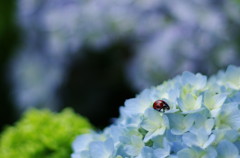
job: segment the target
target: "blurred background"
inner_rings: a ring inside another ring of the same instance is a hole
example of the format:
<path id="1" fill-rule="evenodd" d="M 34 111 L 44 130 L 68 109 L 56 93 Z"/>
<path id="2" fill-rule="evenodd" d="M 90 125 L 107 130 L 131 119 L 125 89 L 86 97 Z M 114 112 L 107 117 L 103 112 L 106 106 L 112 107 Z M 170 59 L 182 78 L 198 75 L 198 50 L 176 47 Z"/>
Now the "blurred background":
<path id="1" fill-rule="evenodd" d="M 112 118 L 118 117 L 118 107 L 123 105 L 125 100 L 133 97 L 142 90 L 158 84 L 185 71 L 200 72 L 206 75 L 210 75 L 217 72 L 217 70 L 226 68 L 228 64 L 240 65 L 240 0 L 201 0 L 185 0 L 181 1 L 175 0 L 162 1 L 154 0 L 69 0 L 10 0 L 0 2 L 0 122 L 1 131 L 6 125 L 13 124 L 28 108 L 48 108 L 54 111 L 59 111 L 66 107 L 71 107 L 78 113 L 86 117 L 98 128 L 102 128 L 111 123 Z"/>

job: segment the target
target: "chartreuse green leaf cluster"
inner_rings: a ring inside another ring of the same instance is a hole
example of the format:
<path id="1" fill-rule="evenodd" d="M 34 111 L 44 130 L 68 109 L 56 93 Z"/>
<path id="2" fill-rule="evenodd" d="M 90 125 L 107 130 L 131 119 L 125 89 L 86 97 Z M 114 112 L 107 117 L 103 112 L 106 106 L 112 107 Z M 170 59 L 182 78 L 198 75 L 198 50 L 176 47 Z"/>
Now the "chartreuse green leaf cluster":
<path id="1" fill-rule="evenodd" d="M 71 109 L 66 109 L 60 113 L 54 113 L 47 110 L 40 110 L 32 109 L 25 113 L 22 119 L 13 126 L 6 128 L 1 135 L 0 140 L 0 157 L 3 158 L 66 158 L 70 157 L 71 152 L 71 143 L 77 135 L 89 132 L 92 127 L 88 121 L 84 118 L 75 114 Z"/>
<path id="2" fill-rule="evenodd" d="M 209 78 L 201 74 L 194 74 L 189 72 L 185 72 L 181 75 L 158 86 L 147 89 L 142 92 L 134 98 L 126 100 L 125 105 L 120 108 L 120 117 L 110 126 L 105 128 L 103 132 L 99 133 L 84 134 L 76 138 L 72 145 L 73 149 L 72 158 L 239 158 L 240 156 L 240 67 L 233 66 L 229 66 L 226 71 L 221 71 L 216 75 Z M 153 109 L 153 103 L 157 100 L 163 100 L 169 105 L 170 109 L 162 112 Z"/>

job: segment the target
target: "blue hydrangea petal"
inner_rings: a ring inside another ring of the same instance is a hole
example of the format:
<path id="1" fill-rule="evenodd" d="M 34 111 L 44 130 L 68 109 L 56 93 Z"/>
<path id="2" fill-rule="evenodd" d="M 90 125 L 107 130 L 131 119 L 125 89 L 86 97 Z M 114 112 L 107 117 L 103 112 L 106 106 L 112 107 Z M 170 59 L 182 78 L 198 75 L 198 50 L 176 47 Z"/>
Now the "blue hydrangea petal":
<path id="1" fill-rule="evenodd" d="M 216 127 L 219 128 L 235 129 L 236 130 L 240 129 L 240 111 L 238 107 L 238 104 L 234 103 L 229 103 L 231 104 L 224 104 L 222 109 L 219 115 L 216 120 L 217 120 L 216 123 Z"/>
<path id="2" fill-rule="evenodd" d="M 170 153 L 170 149 L 168 150 L 164 148 L 165 149 L 158 149 L 154 150 L 154 156 L 157 158 L 163 158 L 167 157 Z"/>
<path id="3" fill-rule="evenodd" d="M 80 152 L 86 149 L 90 143 L 92 140 L 93 142 L 93 136 L 90 134 L 84 134 L 79 136 L 75 139 L 75 140 L 72 145 L 73 150 L 76 152 Z"/>
<path id="4" fill-rule="evenodd" d="M 188 148 L 186 148 L 182 150 L 177 153 L 177 157 L 180 158 L 196 158 L 197 156 L 195 152 L 195 151 L 192 150 Z"/>
<path id="5" fill-rule="evenodd" d="M 195 121 L 194 119 L 194 124 L 190 131 L 193 133 L 195 133 L 196 130 L 196 132 L 200 130 L 201 130 L 205 131 L 208 135 L 212 132 L 212 128 L 214 127 L 215 120 L 210 118 L 211 119 L 207 119 L 207 116 L 205 116 L 202 114 L 196 114 L 195 116 L 194 114 Z"/>
<path id="6" fill-rule="evenodd" d="M 197 130 L 199 131 L 194 131 L 197 133 L 192 133 L 190 132 L 183 134 L 182 138 L 185 144 L 190 147 L 195 146 L 197 146 L 204 149 L 208 147 L 208 146 L 212 144 L 215 139 L 215 135 L 214 134 L 208 135 L 206 131 L 202 130 Z"/>
<path id="7" fill-rule="evenodd" d="M 181 99 L 182 100 L 178 99 L 180 109 L 181 109 L 184 114 L 190 113 L 194 113 L 198 112 L 202 110 L 201 105 L 202 107 L 202 97 L 201 95 L 197 97 L 194 96 L 190 94 L 186 94 L 188 95 L 186 97 Z"/>
<path id="8" fill-rule="evenodd" d="M 183 115 L 179 114 L 175 114 L 177 113 L 168 115 L 168 117 L 169 119 L 171 132 L 176 135 L 181 135 L 186 132 L 192 127 L 194 120 L 194 116 L 192 115 L 188 115 L 184 117 Z"/>
<path id="9" fill-rule="evenodd" d="M 149 132 L 145 135 L 144 142 L 145 142 L 154 137 L 158 135 L 162 135 L 169 126 L 169 122 L 167 116 L 165 115 L 163 115 L 155 110 L 151 109 L 147 109 L 145 113 L 144 114 L 145 119 L 142 122 L 140 126 L 144 129 L 148 131 Z"/>
<path id="10" fill-rule="evenodd" d="M 220 141 L 224 139 L 232 142 L 238 141 L 236 140 L 238 139 L 240 134 L 239 133 L 238 131 L 231 129 L 217 129 L 219 130 L 214 130 L 213 132 L 216 137 L 215 142 L 214 140 L 214 145 L 218 144 Z"/>
<path id="11" fill-rule="evenodd" d="M 211 113 L 212 117 L 216 117 L 219 114 L 221 107 L 225 101 L 227 97 L 227 94 L 216 94 L 216 93 L 212 91 L 208 91 L 204 93 L 204 104 Z"/>
<path id="12" fill-rule="evenodd" d="M 153 153 L 153 149 L 151 147 L 145 146 L 144 146 L 142 150 L 140 155 L 135 158 L 154 158 Z"/>
<path id="13" fill-rule="evenodd" d="M 125 145 L 124 148 L 127 154 L 131 156 L 137 156 L 141 151 L 144 146 L 144 144 L 141 137 L 136 136 L 132 136 L 128 139 L 130 139 L 130 143 Z"/>
<path id="14" fill-rule="evenodd" d="M 240 88 L 240 68 L 232 65 L 229 65 L 231 66 L 227 66 L 229 67 L 227 68 L 225 76 L 223 78 L 223 82 L 226 82 L 229 87 L 235 89 L 239 90 Z"/>
<path id="15" fill-rule="evenodd" d="M 215 149 L 211 148 L 209 148 L 205 150 L 195 147 L 191 148 L 186 148 L 182 150 L 177 153 L 178 158 L 215 158 L 217 157 L 217 153 Z"/>
<path id="16" fill-rule="evenodd" d="M 100 141 L 96 141 L 91 143 L 89 148 L 90 150 L 90 154 L 91 158 L 111 158 L 113 155 L 114 151 L 114 147 L 113 140 L 110 138 L 108 139 L 104 142 Z"/>
<path id="17" fill-rule="evenodd" d="M 226 140 L 222 140 L 224 141 L 221 141 L 217 147 L 218 157 L 221 158 L 239 158 L 239 152 L 236 146 L 232 143 Z"/>
<path id="18" fill-rule="evenodd" d="M 125 104 L 124 110 L 123 110 L 127 115 L 140 114 L 144 113 L 144 112 L 147 108 L 152 107 L 152 104 L 159 98 L 157 97 L 158 91 L 154 89 L 147 89 L 142 92 L 135 98 L 130 99 L 126 100 L 124 104 Z"/>

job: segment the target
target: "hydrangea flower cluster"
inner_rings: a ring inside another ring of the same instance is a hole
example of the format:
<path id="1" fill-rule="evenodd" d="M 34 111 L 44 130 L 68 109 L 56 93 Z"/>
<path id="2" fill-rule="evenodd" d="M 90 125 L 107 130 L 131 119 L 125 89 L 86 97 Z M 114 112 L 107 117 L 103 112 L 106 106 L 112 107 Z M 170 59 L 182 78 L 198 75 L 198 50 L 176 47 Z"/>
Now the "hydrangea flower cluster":
<path id="1" fill-rule="evenodd" d="M 33 39 L 39 42 L 36 34 L 37 34 L 46 40 L 41 40 L 41 44 L 47 48 L 48 53 L 57 57 L 66 57 L 71 53 L 76 53 L 85 44 L 95 47 L 100 48 L 110 44 L 114 41 L 118 40 L 125 36 L 132 36 L 131 32 L 137 35 L 145 35 L 157 30 L 160 26 L 161 20 L 157 20 L 160 16 L 155 14 L 157 10 L 156 6 L 160 5 L 157 0 L 147 1 L 125 0 L 119 0 L 115 1 L 107 0 L 101 0 L 101 2 L 94 0 L 54 0 L 50 1 L 44 0 L 40 2 L 37 0 L 18 0 L 18 13 L 19 21 L 22 26 L 27 32 L 32 32 L 26 37 L 32 39 Z M 141 25 L 143 23 L 147 24 L 145 26 Z"/>
<path id="2" fill-rule="evenodd" d="M 181 27 L 193 28 L 206 31 L 203 35 L 207 40 L 213 36 L 218 35 L 224 38 L 226 31 L 226 27 L 228 19 L 239 22 L 239 18 L 234 17 L 239 11 L 234 1 L 214 1 L 210 2 L 206 0 L 199 2 L 195 0 L 178 2 L 177 0 L 166 1 L 160 2 L 156 0 L 147 1 L 143 0 L 103 0 L 99 2 L 96 0 L 54 0 L 50 1 L 44 0 L 40 2 L 36 0 L 18 0 L 18 6 L 19 20 L 25 30 L 32 30 L 46 39 L 41 41 L 48 47 L 49 53 L 53 53 L 56 55 L 65 55 L 70 52 L 73 53 L 81 47 L 84 43 L 90 44 L 92 46 L 99 47 L 104 46 L 119 38 L 122 36 L 131 35 L 139 37 L 153 36 L 157 33 L 165 32 L 166 27 L 181 23 Z M 32 38 L 37 39 L 34 33 L 28 35 Z M 207 35 L 207 32 L 211 32 L 211 35 Z M 193 27 L 196 25 L 200 26 L 197 28 Z M 185 21 L 185 27 L 183 24 Z"/>
<path id="3" fill-rule="evenodd" d="M 167 157 L 174 158 L 191 158 L 195 157 L 214 158 L 238 158 L 240 147 L 240 108 L 240 67 L 233 66 L 229 66 L 225 72 L 221 71 L 216 75 L 209 78 L 199 73 L 195 74 L 189 72 L 185 72 L 181 75 L 158 86 L 147 89 L 142 92 L 134 98 L 126 100 L 125 105 L 120 108 L 120 116 L 111 126 L 106 128 L 103 132 L 80 135 L 72 144 L 74 152 L 71 158 L 123 158 L 127 157 L 148 158 L 163 158 Z M 170 106 L 170 110 L 163 112 L 159 112 L 153 109 L 153 103 L 159 99 L 164 100 Z"/>
<path id="4" fill-rule="evenodd" d="M 80 116 L 75 113 L 70 109 L 66 109 L 58 113 L 54 113 L 48 110 L 43 110 L 31 109 L 25 113 L 21 119 L 12 126 L 7 127 L 0 135 L 0 154 L 2 158 L 64 158 L 68 157 L 71 153 L 71 143 L 77 135 L 90 132 L 93 127 L 84 117 Z"/>
<path id="5" fill-rule="evenodd" d="M 17 105 L 18 110 L 23 111 L 33 106 L 37 106 L 46 107 L 52 109 L 56 109 L 56 105 L 59 105 L 59 101 L 56 96 L 56 92 L 63 80 L 64 76 L 63 72 L 64 68 L 63 69 L 64 64 L 60 64 L 53 60 L 49 61 L 39 54 L 35 52 L 27 53 L 20 54 L 15 57 L 12 62 L 11 69 L 12 71 L 10 79 L 14 88 L 12 91 Z M 26 50 L 29 51 L 31 50 Z"/>
<path id="6" fill-rule="evenodd" d="M 127 70 L 130 82 L 138 90 L 142 90 L 150 86 L 160 84 L 158 83 L 181 72 L 186 71 L 196 72 L 200 71 L 204 73 L 211 74 L 215 73 L 219 67 L 226 67 L 230 64 L 236 64 L 239 60 L 239 53 L 236 38 L 240 32 L 233 29 L 239 27 L 239 19 L 234 18 L 233 13 L 236 12 L 240 12 L 239 3 L 234 5 L 235 1 L 210 1 L 204 0 L 200 2 L 195 0 L 187 1 L 170 0 L 162 3 L 160 6 L 165 10 L 160 10 L 163 16 L 161 28 L 152 36 L 146 41 L 142 43 L 137 48 L 135 56 L 132 59 Z"/>

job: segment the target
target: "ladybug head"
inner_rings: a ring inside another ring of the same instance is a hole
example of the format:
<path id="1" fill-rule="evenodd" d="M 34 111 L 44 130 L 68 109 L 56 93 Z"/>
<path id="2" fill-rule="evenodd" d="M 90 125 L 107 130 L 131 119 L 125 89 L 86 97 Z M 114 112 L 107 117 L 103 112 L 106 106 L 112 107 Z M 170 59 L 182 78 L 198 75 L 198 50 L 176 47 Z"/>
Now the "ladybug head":
<path id="1" fill-rule="evenodd" d="M 164 107 L 166 110 L 170 110 L 170 108 L 168 104 L 165 104 Z"/>

